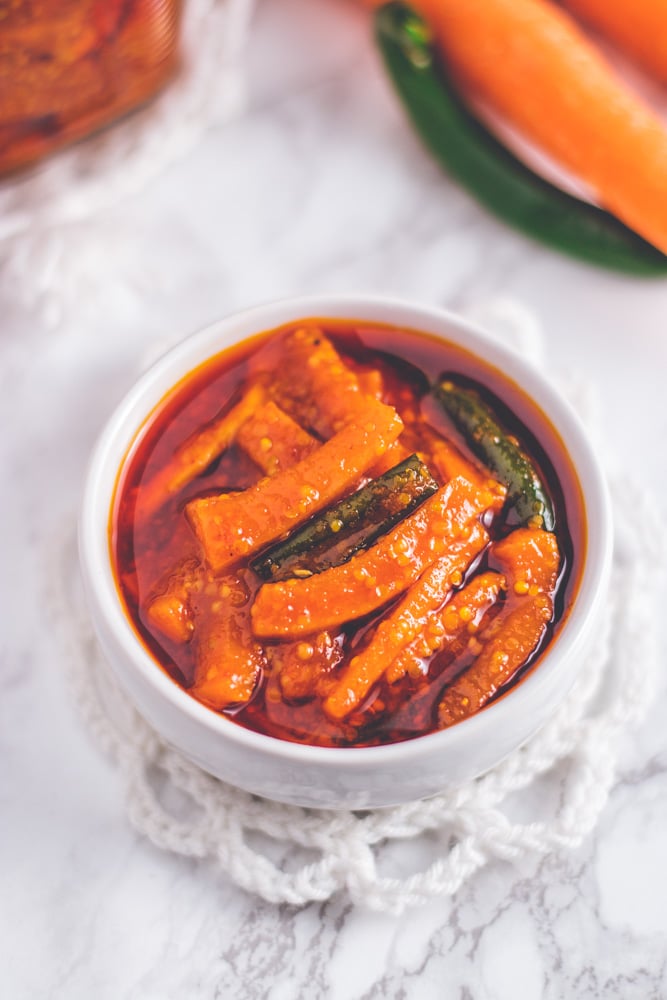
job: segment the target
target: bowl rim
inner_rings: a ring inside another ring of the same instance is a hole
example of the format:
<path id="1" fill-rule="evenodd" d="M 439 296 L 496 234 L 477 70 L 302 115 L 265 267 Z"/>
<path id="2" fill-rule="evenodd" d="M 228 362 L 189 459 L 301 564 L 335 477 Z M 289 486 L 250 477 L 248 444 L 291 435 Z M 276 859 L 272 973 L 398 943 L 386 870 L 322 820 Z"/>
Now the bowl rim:
<path id="1" fill-rule="evenodd" d="M 483 737 L 490 726 L 501 726 L 539 702 L 565 657 L 574 657 L 604 600 L 611 569 L 612 525 L 610 497 L 598 458 L 573 407 L 536 367 L 475 323 L 453 311 L 403 298 L 376 294 L 329 294 L 284 297 L 232 313 L 185 337 L 159 357 L 134 383 L 113 411 L 99 435 L 88 464 L 79 516 L 79 555 L 87 599 L 128 660 L 158 696 L 219 739 L 293 763 L 309 764 L 344 771 L 410 761 L 426 753 L 447 753 Z M 579 484 L 583 508 L 586 551 L 573 604 L 555 642 L 544 651 L 538 665 L 509 693 L 455 726 L 399 742 L 367 747 L 324 747 L 288 741 L 251 730 L 204 706 L 173 681 L 141 642 L 122 605 L 113 572 L 108 533 L 109 518 L 118 472 L 141 428 L 164 396 L 201 363 L 244 339 L 293 322 L 328 318 L 401 326 L 452 341 L 500 372 L 505 381 L 517 383 L 558 434 Z M 217 335 L 222 339 L 219 347 L 209 346 Z"/>

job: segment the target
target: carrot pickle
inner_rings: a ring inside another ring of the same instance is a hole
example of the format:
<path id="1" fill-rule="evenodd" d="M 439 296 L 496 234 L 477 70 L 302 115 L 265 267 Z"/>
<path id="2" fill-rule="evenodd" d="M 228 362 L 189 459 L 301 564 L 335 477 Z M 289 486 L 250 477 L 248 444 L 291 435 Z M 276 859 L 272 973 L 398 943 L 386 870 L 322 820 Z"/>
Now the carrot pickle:
<path id="1" fill-rule="evenodd" d="M 459 347 L 427 334 L 348 321 L 311 320 L 272 331 L 216 356 L 179 384 L 150 417 L 119 476 L 110 528 L 118 588 L 134 628 L 160 667 L 193 697 L 236 724 L 282 739 L 325 746 L 367 746 L 412 739 L 459 723 L 511 689 L 537 663 L 566 616 L 577 574 L 577 555 L 569 520 L 569 501 L 541 439 L 551 441 L 548 421 L 526 397 L 517 397 L 518 418 L 495 373 Z"/>

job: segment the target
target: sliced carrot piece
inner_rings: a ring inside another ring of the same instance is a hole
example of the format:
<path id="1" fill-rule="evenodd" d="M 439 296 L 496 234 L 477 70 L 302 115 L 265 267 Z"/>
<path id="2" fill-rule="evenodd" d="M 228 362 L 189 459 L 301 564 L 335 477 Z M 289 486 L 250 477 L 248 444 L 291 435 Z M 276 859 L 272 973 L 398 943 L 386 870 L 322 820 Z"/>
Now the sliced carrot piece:
<path id="1" fill-rule="evenodd" d="M 236 610 L 228 607 L 218 615 L 202 616 L 196 625 L 196 664 L 194 685 L 188 690 L 196 699 L 215 710 L 220 710 L 232 704 L 244 704 L 250 699 L 263 670 L 267 665 L 265 656 L 261 646 L 253 640 L 249 630 L 247 609 Z"/>
<path id="2" fill-rule="evenodd" d="M 560 555 L 555 535 L 538 528 L 517 528 L 491 547 L 491 560 L 502 568 L 507 579 L 508 593 L 507 602 L 487 631 L 478 633 L 483 646 L 478 656 L 469 668 L 446 689 L 439 708 L 439 724 L 444 727 L 459 721 L 483 707 L 526 661 L 538 646 L 553 615 L 552 594 L 556 585 L 560 564 Z"/>
<path id="3" fill-rule="evenodd" d="M 384 391 L 384 382 L 382 374 L 378 369 L 368 369 L 357 374 L 357 379 L 362 392 L 378 399 L 382 399 Z"/>
<path id="4" fill-rule="evenodd" d="M 414 453 L 404 446 L 400 439 L 393 444 L 369 471 L 369 475 L 372 479 L 377 478 L 407 459 Z"/>
<path id="5" fill-rule="evenodd" d="M 191 609 L 185 593 L 181 594 L 171 591 L 154 597 L 147 609 L 147 616 L 152 627 L 156 628 L 167 638 L 176 643 L 182 644 L 190 641 L 194 630 L 194 621 Z"/>
<path id="6" fill-rule="evenodd" d="M 313 636 L 305 637 L 297 642 L 283 643 L 270 647 L 267 652 L 272 668 L 277 671 L 281 692 L 287 700 L 303 700 L 313 698 L 341 661 L 343 654 L 341 647 L 330 632 L 323 631 Z"/>
<path id="7" fill-rule="evenodd" d="M 313 452 L 320 446 L 320 442 L 311 435 L 271 400 L 270 400 L 240 426 L 237 437 L 237 443 L 262 470 L 266 475 L 273 475 L 282 469 L 291 466 Z"/>
<path id="8" fill-rule="evenodd" d="M 428 566 L 471 536 L 470 521 L 489 506 L 493 498 L 487 491 L 475 492 L 465 480 L 455 479 L 443 487 L 368 550 L 358 553 L 347 562 L 307 578 L 268 583 L 259 590 L 252 609 L 253 628 L 256 635 L 266 637 L 293 637 L 339 626 L 374 611 L 412 585 Z"/>
<path id="9" fill-rule="evenodd" d="M 473 484 L 481 486 L 485 479 L 489 479 L 490 475 L 484 476 L 478 468 L 465 458 L 463 454 L 452 444 L 443 438 L 433 439 L 430 449 L 434 463 L 438 472 L 446 480 L 459 476 L 467 479 Z"/>
<path id="10" fill-rule="evenodd" d="M 362 388 L 358 377 L 345 363 L 329 339 L 318 327 L 300 328 L 285 339 L 280 378 L 274 388 L 275 397 L 280 405 L 295 416 L 299 423 L 312 428 L 321 437 L 328 438 L 350 420 L 359 409 L 371 398 Z"/>
<path id="11" fill-rule="evenodd" d="M 488 535 L 481 525 L 473 524 L 467 537 L 463 534 L 449 543 L 447 548 L 411 588 L 391 614 L 378 625 L 368 645 L 350 661 L 324 704 L 324 710 L 332 719 L 340 719 L 351 713 L 363 700 L 370 689 L 382 676 L 402 650 L 416 639 L 428 617 L 441 605 L 452 588 L 460 583 L 466 568 L 488 541 Z"/>
<path id="12" fill-rule="evenodd" d="M 183 644 L 191 640 L 194 630 L 194 613 L 190 597 L 192 588 L 201 576 L 201 567 L 196 559 L 187 559 L 172 569 L 156 586 L 145 607 L 145 614 L 152 627 L 156 628 L 167 638 L 176 643 Z"/>
<path id="13" fill-rule="evenodd" d="M 159 470 L 140 492 L 137 508 L 137 517 L 146 518 L 151 516 L 168 500 L 203 471 L 232 444 L 240 427 L 255 411 L 265 398 L 266 393 L 263 387 L 257 384 L 250 387 L 237 405 L 198 432 L 176 450 L 170 462 Z"/>
<path id="14" fill-rule="evenodd" d="M 659 80 L 667 83 L 667 8 L 663 0 L 565 0 L 565 5 L 590 25 L 606 36 Z"/>
<path id="15" fill-rule="evenodd" d="M 546 593 L 519 601 L 503 619 L 503 625 L 492 640 L 488 642 L 471 666 L 446 689 L 438 709 L 439 727 L 444 728 L 463 720 L 481 709 L 513 676 L 539 644 L 553 615 L 553 602 Z"/>
<path id="16" fill-rule="evenodd" d="M 602 204 L 659 249 L 667 254 L 667 199 L 664 192 L 667 173 L 667 130 L 655 112 L 618 77 L 601 53 L 567 12 L 547 0 L 417 0 L 416 5 L 432 23 L 450 69 L 463 83 L 528 137 L 593 188 Z M 660 31 L 653 36 L 665 35 L 663 10 Z"/>
<path id="17" fill-rule="evenodd" d="M 354 487 L 366 470 L 370 468 L 398 437 L 403 425 L 395 410 L 375 400 L 368 400 L 358 421 L 346 425 L 316 451 L 292 466 L 240 493 L 226 494 L 193 500 L 186 507 L 187 516 L 200 542 L 209 565 L 216 572 L 253 553 L 284 535 Z"/>
<path id="18" fill-rule="evenodd" d="M 488 472 L 484 472 L 471 462 L 450 442 L 441 437 L 433 441 L 430 447 L 432 460 L 438 473 L 446 480 L 459 476 L 466 479 L 477 489 L 488 489 L 494 494 L 494 501 L 490 508 L 495 511 L 501 511 L 507 496 L 507 487 L 493 478 Z"/>
<path id="19" fill-rule="evenodd" d="M 500 592 L 506 586 L 502 574 L 487 572 L 478 575 L 439 610 L 431 613 L 425 617 L 421 634 L 406 647 L 394 660 L 386 672 L 387 682 L 394 683 L 405 675 L 418 676 L 423 674 L 424 659 L 454 646 L 464 636 L 469 637 L 470 628 L 475 629 L 485 613 L 496 601 Z"/>
<path id="20" fill-rule="evenodd" d="M 544 593 L 552 593 L 557 581 L 560 564 L 560 555 L 557 540 L 554 534 L 538 528 L 525 527 L 516 529 L 503 539 L 492 544 L 492 558 L 497 563 L 508 579 L 508 587 L 517 595 Z"/>

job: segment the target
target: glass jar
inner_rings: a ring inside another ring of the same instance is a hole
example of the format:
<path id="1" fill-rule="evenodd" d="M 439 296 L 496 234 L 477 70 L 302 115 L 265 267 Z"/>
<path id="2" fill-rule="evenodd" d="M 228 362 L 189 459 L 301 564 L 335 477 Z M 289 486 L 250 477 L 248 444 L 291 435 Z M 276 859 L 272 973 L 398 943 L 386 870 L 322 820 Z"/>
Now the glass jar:
<path id="1" fill-rule="evenodd" d="M 96 131 L 149 100 L 165 84 L 176 69 L 180 0 L 0 0 L 0 175 L 28 165 L 63 146 Z"/>

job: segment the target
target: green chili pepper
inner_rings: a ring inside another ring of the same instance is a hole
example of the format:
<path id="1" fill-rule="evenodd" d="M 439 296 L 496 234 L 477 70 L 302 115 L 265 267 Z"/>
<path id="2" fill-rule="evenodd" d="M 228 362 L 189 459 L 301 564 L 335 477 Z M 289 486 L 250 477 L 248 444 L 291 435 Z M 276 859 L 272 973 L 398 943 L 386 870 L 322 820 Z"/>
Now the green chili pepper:
<path id="1" fill-rule="evenodd" d="M 538 176 L 507 150 L 465 106 L 438 60 L 429 26 L 410 7 L 401 2 L 389 2 L 377 10 L 375 17 L 376 38 L 390 76 L 414 125 L 426 145 L 448 172 L 494 213 L 525 233 L 563 252 L 595 264 L 637 275 L 667 274 L 667 257 L 607 212 L 567 194 Z"/>
<path id="2" fill-rule="evenodd" d="M 376 479 L 311 519 L 252 563 L 253 569 L 265 580 L 283 580 L 295 576 L 310 575 L 347 561 L 357 552 L 368 547 L 437 491 L 438 485 L 423 462 L 415 453 Z"/>
<path id="3" fill-rule="evenodd" d="M 432 390 L 433 396 L 448 415 L 465 440 L 472 451 L 508 489 L 508 501 L 524 524 L 540 519 L 541 525 L 548 531 L 553 531 L 555 526 L 555 516 L 552 502 L 530 458 L 512 435 L 503 428 L 491 407 L 473 390 L 457 384 L 453 377 L 445 376 L 436 383 Z"/>

